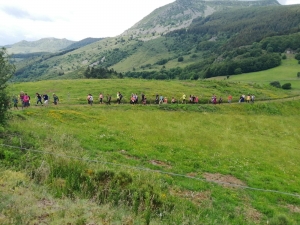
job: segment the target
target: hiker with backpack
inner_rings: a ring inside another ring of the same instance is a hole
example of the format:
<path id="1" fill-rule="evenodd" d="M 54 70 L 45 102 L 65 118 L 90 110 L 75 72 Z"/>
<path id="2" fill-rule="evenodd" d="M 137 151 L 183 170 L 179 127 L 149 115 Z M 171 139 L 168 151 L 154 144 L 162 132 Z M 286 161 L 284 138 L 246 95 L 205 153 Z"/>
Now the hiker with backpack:
<path id="1" fill-rule="evenodd" d="M 15 96 L 13 96 L 12 101 L 14 105 L 14 109 L 17 109 L 18 111 L 18 98 Z"/>
<path id="2" fill-rule="evenodd" d="M 25 108 L 29 107 L 30 103 L 29 104 L 30 98 L 27 94 L 28 93 L 25 93 L 23 99 L 24 106 Z"/>
<path id="3" fill-rule="evenodd" d="M 93 102 L 93 98 L 92 94 L 89 94 L 87 98 L 88 102 L 88 104 L 92 106 Z"/>
<path id="4" fill-rule="evenodd" d="M 36 105 L 38 105 L 38 103 L 42 103 L 40 104 L 43 105 L 42 100 L 42 98 L 40 94 L 38 93 L 36 93 L 37 98 L 37 102 Z"/>
<path id="5" fill-rule="evenodd" d="M 53 101 L 54 105 L 57 105 L 59 100 L 58 96 L 54 93 L 53 94 Z"/>
<path id="6" fill-rule="evenodd" d="M 123 96 L 122 95 L 120 92 L 117 92 L 117 104 L 120 104 Z"/>

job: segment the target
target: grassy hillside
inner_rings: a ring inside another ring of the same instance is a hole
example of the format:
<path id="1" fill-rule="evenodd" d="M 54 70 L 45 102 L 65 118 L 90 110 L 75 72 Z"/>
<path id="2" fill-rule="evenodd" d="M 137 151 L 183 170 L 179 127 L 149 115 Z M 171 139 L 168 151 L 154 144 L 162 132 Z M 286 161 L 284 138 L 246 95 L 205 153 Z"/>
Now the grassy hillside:
<path id="1" fill-rule="evenodd" d="M 232 81 L 237 81 L 246 83 L 253 82 L 259 83 L 267 85 L 271 82 L 274 81 L 278 81 L 282 84 L 287 83 L 291 83 L 293 88 L 299 90 L 300 88 L 300 80 L 297 76 L 297 74 L 300 70 L 300 65 L 297 60 L 294 59 L 293 55 L 288 55 L 287 59 L 282 61 L 282 65 L 280 66 L 266 71 L 256 72 L 248 74 L 244 74 L 232 76 L 230 76 L 229 80 Z M 223 77 L 212 78 L 212 79 L 221 80 L 225 79 L 227 78 L 223 76 Z"/>

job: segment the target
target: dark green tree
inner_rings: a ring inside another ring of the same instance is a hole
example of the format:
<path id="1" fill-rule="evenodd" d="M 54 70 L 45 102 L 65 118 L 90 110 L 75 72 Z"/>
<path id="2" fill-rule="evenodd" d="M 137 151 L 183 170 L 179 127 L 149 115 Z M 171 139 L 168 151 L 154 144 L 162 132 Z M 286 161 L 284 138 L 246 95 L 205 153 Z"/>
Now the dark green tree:
<path id="1" fill-rule="evenodd" d="M 270 85 L 277 88 L 281 88 L 281 85 L 279 81 L 273 81 L 269 83 L 271 84 Z"/>
<path id="2" fill-rule="evenodd" d="M 291 83 L 286 83 L 282 85 L 282 89 L 291 89 Z"/>
<path id="3" fill-rule="evenodd" d="M 3 48 L 1 49 L 0 50 L 0 125 L 5 125 L 6 122 L 8 117 L 7 112 L 9 108 L 10 104 L 10 100 L 8 95 L 6 91 L 7 83 L 7 81 L 11 78 L 15 71 L 15 67 L 9 62 L 9 58 L 7 53 L 5 49 Z"/>

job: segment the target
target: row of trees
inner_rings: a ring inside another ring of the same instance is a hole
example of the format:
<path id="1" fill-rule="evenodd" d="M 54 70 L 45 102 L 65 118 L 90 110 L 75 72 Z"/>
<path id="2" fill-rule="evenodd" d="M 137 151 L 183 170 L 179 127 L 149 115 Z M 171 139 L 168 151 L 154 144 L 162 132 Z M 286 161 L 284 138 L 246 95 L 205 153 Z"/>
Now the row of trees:
<path id="1" fill-rule="evenodd" d="M 162 80 L 167 79 L 178 79 L 183 80 L 187 79 L 196 80 L 200 78 L 208 78 L 218 76 L 231 75 L 266 70 L 280 65 L 281 61 L 280 55 L 275 53 L 271 53 L 265 54 L 259 57 L 252 57 L 240 60 L 227 60 L 217 63 L 212 63 L 213 59 L 208 59 L 195 64 L 193 64 L 183 69 L 178 67 L 167 70 L 166 69 L 162 69 L 159 71 L 126 72 L 124 75 L 125 77 Z"/>
<path id="2" fill-rule="evenodd" d="M 274 53 L 272 54 L 265 54 L 259 57 L 253 57 L 244 59 L 237 61 L 225 61 L 221 63 L 215 64 L 209 67 L 208 68 L 205 72 L 205 78 L 213 77 L 218 76 L 231 75 L 245 73 L 260 71 L 269 69 L 280 65 L 281 61 L 281 56 L 280 58 L 279 54 Z"/>
<path id="3" fill-rule="evenodd" d="M 119 75 L 114 69 L 109 69 L 102 67 L 90 67 L 90 66 L 85 70 L 84 75 L 87 78 L 105 79 L 114 78 L 119 77 L 117 78 L 121 78 L 124 76 L 120 73 Z"/>

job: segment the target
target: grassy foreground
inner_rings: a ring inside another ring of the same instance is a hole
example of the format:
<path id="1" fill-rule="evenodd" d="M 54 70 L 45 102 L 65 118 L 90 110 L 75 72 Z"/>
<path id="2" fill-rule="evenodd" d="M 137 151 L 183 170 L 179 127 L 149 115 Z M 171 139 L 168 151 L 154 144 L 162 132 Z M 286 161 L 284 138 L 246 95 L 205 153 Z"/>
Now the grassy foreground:
<path id="1" fill-rule="evenodd" d="M 25 110 L 13 111 L 9 129 L 1 132 L 3 144 L 22 147 L 39 151 L 22 151 L 1 145 L 1 176 L 0 185 L 1 191 L 0 218 L 1 224 L 31 224 L 44 222 L 50 224 L 244 224 L 297 224 L 300 220 L 299 208 L 300 200 L 296 195 L 300 193 L 299 160 L 299 140 L 300 128 L 296 124 L 300 107 L 300 101 L 268 102 L 255 104 L 193 105 L 133 106 L 129 105 L 95 106 L 64 104 L 46 107 L 32 107 Z M 266 190 L 272 190 L 285 193 L 267 192 L 242 188 L 244 186 Z M 143 168 L 162 171 L 167 174 L 144 170 Z M 93 162 L 80 160 L 76 158 L 97 160 Z M 79 90 L 78 86 L 73 85 L 73 90 Z M 40 205 L 38 211 L 33 205 Z M 296 194 L 290 196 L 284 193 Z"/>

